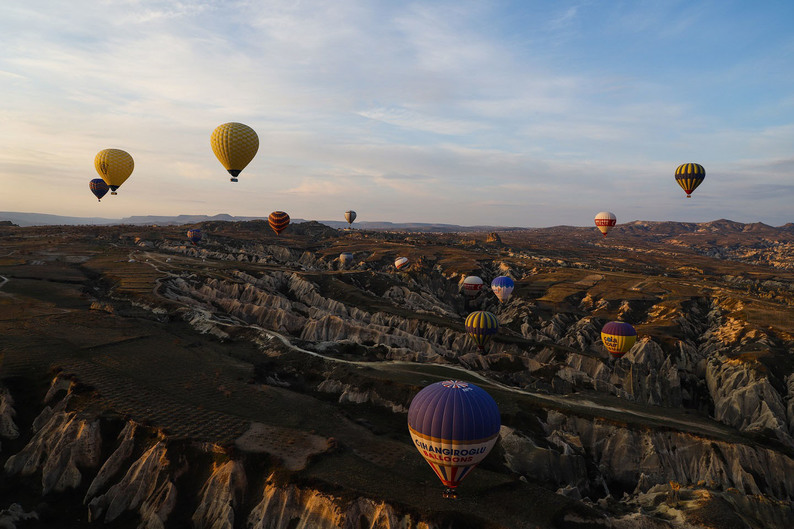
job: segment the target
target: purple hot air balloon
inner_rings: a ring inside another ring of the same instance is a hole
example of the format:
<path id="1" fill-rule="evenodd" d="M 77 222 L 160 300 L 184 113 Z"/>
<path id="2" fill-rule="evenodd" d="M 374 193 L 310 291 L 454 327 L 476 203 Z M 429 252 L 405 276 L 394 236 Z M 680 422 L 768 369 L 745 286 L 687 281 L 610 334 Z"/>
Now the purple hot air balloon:
<path id="1" fill-rule="evenodd" d="M 448 380 L 429 385 L 420 391 L 411 402 L 408 414 L 409 431 L 414 444 L 447 489 L 444 495 L 454 497 L 453 489 L 486 457 L 496 442 L 501 426 L 500 413 L 496 402 L 486 391 L 471 383 L 460 381 Z"/>
<path id="2" fill-rule="evenodd" d="M 101 203 L 101 198 L 105 196 L 109 190 L 109 187 L 105 181 L 100 178 L 90 180 L 89 187 L 91 191 L 98 199 Z"/>
<path id="3" fill-rule="evenodd" d="M 202 233 L 200 229 L 191 229 L 187 231 L 187 238 L 195 245 L 196 245 L 201 241 L 202 237 Z"/>

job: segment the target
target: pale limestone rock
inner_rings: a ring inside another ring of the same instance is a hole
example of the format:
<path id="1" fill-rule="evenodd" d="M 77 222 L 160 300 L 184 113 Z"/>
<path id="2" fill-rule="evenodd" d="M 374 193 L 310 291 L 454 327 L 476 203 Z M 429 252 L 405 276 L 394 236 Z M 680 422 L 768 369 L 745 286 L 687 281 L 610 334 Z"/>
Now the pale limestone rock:
<path id="1" fill-rule="evenodd" d="M 410 515 L 398 515 L 391 506 L 365 498 L 358 498 L 352 501 L 342 499 L 314 490 L 301 489 L 293 485 L 280 486 L 275 483 L 271 476 L 265 486 L 262 499 L 250 512 L 247 522 L 248 529 L 357 529 L 364 526 L 370 529 L 435 529 L 435 526 L 422 521 L 414 521 Z"/>
<path id="2" fill-rule="evenodd" d="M 123 465 L 127 463 L 132 454 L 135 444 L 134 436 L 138 426 L 132 422 L 128 422 L 124 427 L 117 437 L 118 447 L 105 461 L 87 490 L 84 500 L 86 504 L 100 492 L 106 488 L 110 479 L 120 471 Z"/>
<path id="3" fill-rule="evenodd" d="M 213 465 L 212 473 L 201 489 L 198 507 L 192 516 L 192 520 L 194 529 L 234 529 L 235 511 L 241 502 L 247 486 L 247 482 L 244 467 L 240 461 L 231 460 L 221 465 Z"/>
<path id="4" fill-rule="evenodd" d="M 44 494 L 54 490 L 58 492 L 79 487 L 83 477 L 78 467 L 92 469 L 98 466 L 100 461 L 101 445 L 99 420 L 89 422 L 77 419 L 75 413 L 63 411 L 65 400 L 54 410 L 45 407 L 46 420 L 40 421 L 34 436 L 20 452 L 10 457 L 5 464 L 5 471 L 10 475 L 20 474 L 29 475 L 41 470 L 42 489 Z"/>
<path id="5" fill-rule="evenodd" d="M 14 420 L 16 413 L 14 409 L 14 401 L 8 389 L 4 387 L 0 389 L 0 437 L 7 439 L 16 439 L 19 435 L 19 430 Z"/>
<path id="6" fill-rule="evenodd" d="M 98 521 L 111 522 L 127 511 L 137 511 L 142 521 L 140 527 L 155 529 L 163 528 L 165 521 L 172 510 L 176 500 L 176 489 L 172 481 L 182 469 L 173 474 L 169 468 L 170 464 L 167 454 L 167 449 L 164 441 L 160 441 L 147 450 L 144 454 L 129 467 L 122 479 L 107 490 L 104 494 L 94 497 L 88 505 L 90 521 Z"/>

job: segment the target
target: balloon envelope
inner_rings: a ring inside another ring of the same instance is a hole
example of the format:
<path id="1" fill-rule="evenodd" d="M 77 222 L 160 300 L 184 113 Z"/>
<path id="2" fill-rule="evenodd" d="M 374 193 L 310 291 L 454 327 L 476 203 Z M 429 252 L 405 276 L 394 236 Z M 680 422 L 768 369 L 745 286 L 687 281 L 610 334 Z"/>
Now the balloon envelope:
<path id="1" fill-rule="evenodd" d="M 117 195 L 116 191 L 129 177 L 134 169 L 134 161 L 130 154 L 125 151 L 118 149 L 105 149 L 96 154 L 94 162 L 95 168 L 104 181 L 109 186 L 112 195 Z"/>
<path id="2" fill-rule="evenodd" d="M 202 237 L 202 233 L 200 229 L 191 229 L 187 231 L 187 237 L 194 245 L 198 245 L 196 244 L 201 241 Z"/>
<path id="3" fill-rule="evenodd" d="M 281 233 L 288 226 L 290 222 L 290 218 L 288 214 L 282 211 L 273 211 L 269 216 L 268 221 L 271 228 L 277 235 Z"/>
<path id="4" fill-rule="evenodd" d="M 455 488 L 487 455 L 496 443 L 501 425 L 499 409 L 495 401 L 486 391 L 471 383 L 459 381 L 449 380 L 428 385 L 413 398 L 408 410 L 408 426 L 411 437 L 417 449 L 446 487 Z"/>
<path id="5" fill-rule="evenodd" d="M 103 179 L 98 178 L 96 179 L 92 179 L 89 183 L 89 187 L 91 191 L 98 199 L 99 202 L 101 199 L 109 191 L 109 187 Z"/>
<path id="6" fill-rule="evenodd" d="M 605 238 L 607 234 L 616 224 L 616 216 L 612 213 L 607 211 L 603 211 L 596 214 L 595 219 L 595 224 L 600 231 Z"/>
<path id="7" fill-rule="evenodd" d="M 480 292 L 483 287 L 484 282 L 480 277 L 476 276 L 467 276 L 463 282 L 463 289 L 465 294 L 469 296 L 476 296 Z"/>
<path id="8" fill-rule="evenodd" d="M 606 324 L 602 329 L 601 334 L 602 342 L 609 352 L 614 358 L 619 358 L 626 354 L 632 347 L 636 341 L 637 337 L 636 331 L 632 325 L 624 322 L 613 321 Z"/>
<path id="9" fill-rule="evenodd" d="M 354 257 L 353 253 L 349 252 L 344 252 L 340 253 L 339 259 L 342 264 L 346 264 L 354 262 L 353 261 Z"/>
<path id="10" fill-rule="evenodd" d="M 494 293 L 501 303 L 504 303 L 508 301 L 514 288 L 514 282 L 510 277 L 504 276 L 499 276 L 492 281 L 491 288 Z"/>
<path id="11" fill-rule="evenodd" d="M 349 210 L 345 212 L 345 218 L 347 222 L 351 225 L 355 220 L 357 216 L 356 212 L 351 210 Z"/>
<path id="12" fill-rule="evenodd" d="M 704 167 L 702 165 L 695 163 L 687 163 L 679 166 L 675 172 L 675 178 L 680 187 L 687 193 L 687 198 L 691 197 L 691 193 L 703 182 L 706 174 Z"/>
<path id="13" fill-rule="evenodd" d="M 486 311 L 476 311 L 468 315 L 465 321 L 465 329 L 475 342 L 480 350 L 484 350 L 485 345 L 489 342 L 492 336 L 498 332 L 499 324 L 495 315 Z"/>
<path id="14" fill-rule="evenodd" d="M 394 261 L 394 266 L 398 269 L 400 269 L 404 267 L 409 263 L 409 259 L 406 257 L 399 257 Z"/>
<path id="15" fill-rule="evenodd" d="M 216 127 L 210 137 L 212 150 L 219 161 L 232 177 L 230 181 L 237 182 L 237 176 L 251 161 L 258 151 L 259 141 L 257 134 L 252 128 L 244 124 L 235 122 L 229 122 Z"/>

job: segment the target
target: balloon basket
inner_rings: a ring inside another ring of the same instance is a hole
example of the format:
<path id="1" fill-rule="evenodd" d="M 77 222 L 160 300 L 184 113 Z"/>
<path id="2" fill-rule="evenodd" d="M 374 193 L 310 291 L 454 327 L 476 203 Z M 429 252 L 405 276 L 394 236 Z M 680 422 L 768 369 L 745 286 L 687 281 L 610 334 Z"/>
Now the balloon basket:
<path id="1" fill-rule="evenodd" d="M 230 180 L 232 182 L 238 182 L 238 179 L 235 177 L 231 177 Z"/>
<path id="2" fill-rule="evenodd" d="M 111 195 L 117 195 L 117 192 L 113 191 L 112 190 Z"/>
<path id="3" fill-rule="evenodd" d="M 446 499 L 456 499 L 458 498 L 457 494 L 454 489 L 450 488 L 446 488 L 442 493 L 442 497 Z"/>

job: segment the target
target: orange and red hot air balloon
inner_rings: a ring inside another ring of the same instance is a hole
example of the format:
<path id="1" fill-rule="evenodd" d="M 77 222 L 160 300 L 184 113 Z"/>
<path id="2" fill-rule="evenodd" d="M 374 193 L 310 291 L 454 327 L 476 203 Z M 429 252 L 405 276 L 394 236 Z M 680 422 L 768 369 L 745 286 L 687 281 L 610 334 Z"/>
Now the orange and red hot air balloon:
<path id="1" fill-rule="evenodd" d="M 269 215 L 268 220 L 270 226 L 273 231 L 278 235 L 285 229 L 286 229 L 290 222 L 290 218 L 288 214 L 282 211 L 274 211 Z"/>

